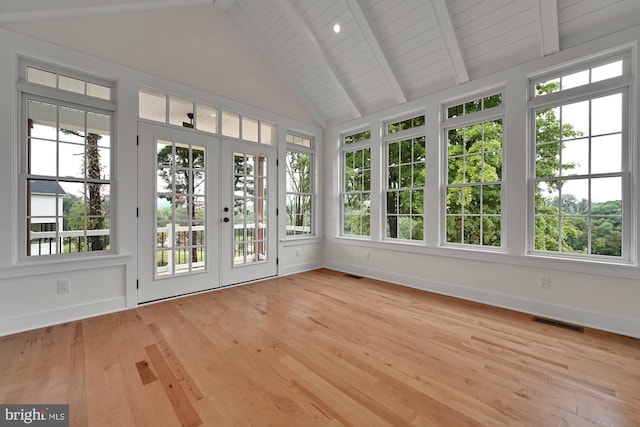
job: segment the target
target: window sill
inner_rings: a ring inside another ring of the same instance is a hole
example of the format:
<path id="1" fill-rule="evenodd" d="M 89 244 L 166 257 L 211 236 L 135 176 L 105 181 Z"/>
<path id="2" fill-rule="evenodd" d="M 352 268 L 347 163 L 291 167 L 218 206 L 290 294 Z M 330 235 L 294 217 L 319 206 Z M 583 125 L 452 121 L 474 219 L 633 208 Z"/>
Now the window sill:
<path id="1" fill-rule="evenodd" d="M 120 254 L 109 254 L 84 257 L 63 258 L 59 257 L 51 259 L 25 260 L 20 260 L 10 267 L 0 268 L 0 279 L 9 279 L 35 275 L 81 270 L 122 265 L 129 262 L 133 262 L 134 258 L 133 254 L 126 253 Z"/>
<path id="2" fill-rule="evenodd" d="M 485 249 L 466 247 L 441 246 L 437 247 L 423 244 L 383 241 L 377 241 L 346 238 L 341 236 L 329 240 L 333 243 L 343 245 L 350 245 L 396 252 L 418 254 L 428 256 L 459 259 L 463 260 L 501 264 L 548 270 L 564 271 L 569 272 L 627 279 L 640 280 L 640 267 L 632 262 L 619 261 L 609 262 L 602 260 L 563 258 L 541 254 L 512 254 L 499 249 Z"/>

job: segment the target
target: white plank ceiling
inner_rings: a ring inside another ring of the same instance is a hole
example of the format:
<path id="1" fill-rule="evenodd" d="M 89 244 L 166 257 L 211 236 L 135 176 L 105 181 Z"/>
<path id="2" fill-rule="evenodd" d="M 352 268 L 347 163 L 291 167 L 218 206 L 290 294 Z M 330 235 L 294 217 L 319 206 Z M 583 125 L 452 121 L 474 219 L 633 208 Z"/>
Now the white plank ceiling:
<path id="1" fill-rule="evenodd" d="M 38 36 L 33 22 L 44 23 L 69 16 L 106 16 L 117 28 L 117 21 L 128 14 L 173 7 L 172 15 L 195 5 L 220 8 L 231 17 L 312 113 L 321 126 L 334 125 L 397 105 L 446 88 L 464 83 L 518 64 L 551 54 L 575 45 L 640 23 L 640 0 L 256 0 L 48 0 L 0 0 L 0 26 Z M 191 59 L 191 67 L 206 67 L 209 55 Z M 60 44 L 68 44 L 53 35 L 48 38 Z M 339 34 L 332 32 L 336 22 L 342 27 Z M 204 89 L 200 82 L 185 82 Z M 216 37 L 213 29 L 206 35 Z M 180 28 L 171 33 L 179 36 Z"/>

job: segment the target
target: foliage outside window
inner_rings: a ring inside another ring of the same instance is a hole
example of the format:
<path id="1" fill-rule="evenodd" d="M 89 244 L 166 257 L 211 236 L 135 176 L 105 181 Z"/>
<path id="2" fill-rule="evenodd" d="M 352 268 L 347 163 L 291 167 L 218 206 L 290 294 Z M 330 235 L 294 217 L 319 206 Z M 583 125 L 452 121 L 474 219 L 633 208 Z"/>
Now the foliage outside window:
<path id="1" fill-rule="evenodd" d="M 502 247 L 502 200 L 501 196 L 503 155 L 503 118 L 484 116 L 479 120 L 468 111 L 472 109 L 471 105 L 481 106 L 477 113 L 486 109 L 487 99 L 493 104 L 500 105 L 501 95 L 494 95 L 450 107 L 446 110 L 464 111 L 463 123 L 453 128 L 447 128 L 447 158 L 446 173 L 447 179 L 445 201 L 446 210 L 445 219 L 445 238 L 447 243 L 453 243 L 489 247 Z"/>
<path id="2" fill-rule="evenodd" d="M 205 230 L 206 226 L 205 149 L 201 147 L 160 140 L 156 144 L 156 187 L 157 191 L 156 236 L 156 275 L 160 277 L 204 270 L 205 266 L 206 254 Z"/>
<path id="3" fill-rule="evenodd" d="M 314 194 L 313 185 L 313 155 L 311 138 L 287 134 L 287 140 L 288 146 L 286 158 L 286 235 L 291 236 L 308 236 L 313 234 L 313 198 Z"/>
<path id="4" fill-rule="evenodd" d="M 463 103 L 451 106 L 447 108 L 447 119 L 458 117 L 493 108 L 498 107 L 502 105 L 502 94 L 495 94 L 493 95 L 479 98 Z"/>
<path id="5" fill-rule="evenodd" d="M 408 137 L 397 140 L 390 140 L 386 142 L 387 160 L 386 170 L 387 174 L 386 193 L 386 237 L 392 239 L 420 241 L 424 241 L 424 197 L 425 175 L 425 139 L 424 135 Z M 424 126 L 424 115 L 386 125 L 387 134 L 393 134 L 418 127 Z"/>
<path id="6" fill-rule="evenodd" d="M 50 255 L 104 252 L 111 250 L 111 191 L 112 185 L 111 164 L 113 144 L 113 112 L 97 108 L 95 98 L 105 99 L 111 96 L 113 88 L 101 85 L 96 89 L 91 79 L 83 80 L 74 73 L 75 77 L 68 77 L 65 71 L 59 72 L 26 66 L 22 71 L 26 84 L 21 87 L 23 104 L 26 111 L 26 121 L 23 126 L 25 136 L 23 150 L 25 156 L 21 164 L 21 181 L 24 185 L 25 215 L 27 236 L 24 254 L 30 257 Z M 58 90 L 59 99 L 44 98 L 37 96 L 41 84 Z M 79 105 L 77 97 L 73 105 L 64 101 L 69 97 L 66 92 L 83 95 L 87 105 Z"/>
<path id="7" fill-rule="evenodd" d="M 533 146 L 535 159 L 534 176 L 533 249 L 537 251 L 617 257 L 623 256 L 625 191 L 624 174 L 627 169 L 625 158 L 627 136 L 623 118 L 626 113 L 626 88 L 615 90 L 605 89 L 587 96 L 569 97 L 532 109 L 535 140 Z M 535 84 L 535 99 L 544 103 L 544 95 L 560 92 L 568 86 L 589 90 L 590 83 L 620 76 L 622 68 L 622 59 L 555 79 L 549 79 Z"/>
<path id="8" fill-rule="evenodd" d="M 370 212 L 371 198 L 371 149 L 368 144 L 371 132 L 369 130 L 343 136 L 343 146 L 354 144 L 349 150 L 343 149 L 342 154 L 342 169 L 343 173 L 342 180 L 343 189 L 342 194 L 342 217 L 343 225 L 342 234 L 349 236 L 370 236 L 371 230 L 371 216 Z"/>

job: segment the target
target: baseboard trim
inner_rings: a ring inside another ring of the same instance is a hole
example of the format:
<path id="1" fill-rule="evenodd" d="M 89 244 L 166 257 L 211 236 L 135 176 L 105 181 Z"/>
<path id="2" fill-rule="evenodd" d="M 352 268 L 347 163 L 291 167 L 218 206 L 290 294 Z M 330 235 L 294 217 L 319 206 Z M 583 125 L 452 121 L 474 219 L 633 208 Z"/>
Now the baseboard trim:
<path id="1" fill-rule="evenodd" d="M 127 309 L 125 296 L 106 300 L 98 301 L 91 303 L 67 307 L 3 319 L 0 319 L 0 336 L 4 336 L 58 324 L 70 322 L 120 311 Z"/>
<path id="2" fill-rule="evenodd" d="M 490 305 L 538 316 L 546 317 L 586 327 L 615 333 L 640 339 L 640 320 L 626 318 L 598 312 L 560 305 L 482 290 L 470 288 L 454 284 L 428 280 L 418 277 L 335 262 L 324 263 L 326 268 L 347 273 L 355 274 L 404 286 Z"/>
<path id="3" fill-rule="evenodd" d="M 303 263 L 286 266 L 282 266 L 279 270 L 279 276 L 286 276 L 290 275 L 318 269 L 324 266 L 321 261 L 315 261 L 313 262 Z"/>

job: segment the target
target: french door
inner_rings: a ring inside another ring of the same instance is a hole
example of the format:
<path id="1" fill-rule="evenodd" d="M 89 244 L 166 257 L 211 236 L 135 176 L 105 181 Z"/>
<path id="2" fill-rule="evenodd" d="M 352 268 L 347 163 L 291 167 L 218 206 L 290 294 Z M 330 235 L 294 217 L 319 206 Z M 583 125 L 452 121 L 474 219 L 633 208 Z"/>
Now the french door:
<path id="1" fill-rule="evenodd" d="M 138 154 L 138 302 L 147 302 L 259 279 L 277 274 L 276 250 L 275 185 L 275 150 L 270 147 L 261 147 L 162 125 L 140 123 Z"/>

